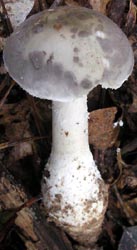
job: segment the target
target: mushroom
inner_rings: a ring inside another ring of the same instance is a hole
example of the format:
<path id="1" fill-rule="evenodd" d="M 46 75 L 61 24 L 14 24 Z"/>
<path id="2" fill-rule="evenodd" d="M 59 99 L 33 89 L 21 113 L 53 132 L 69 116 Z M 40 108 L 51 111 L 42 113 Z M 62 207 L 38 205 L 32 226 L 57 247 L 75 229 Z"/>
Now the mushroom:
<path id="1" fill-rule="evenodd" d="M 3 0 L 5 6 L 8 14 L 8 18 L 9 17 L 13 28 L 15 28 L 25 20 L 27 15 L 29 14 L 32 9 L 34 5 L 34 0 Z M 2 5 L 1 3 L 0 10 L 1 12 L 2 10 Z"/>
<path id="2" fill-rule="evenodd" d="M 133 64 L 133 53 L 127 38 L 118 26 L 105 16 L 92 10 L 81 7 L 60 7 L 53 10 L 45 10 L 31 17 L 23 23 L 16 30 L 8 39 L 4 51 L 4 61 L 7 69 L 14 80 L 24 89 L 33 96 L 45 99 L 53 100 L 52 145 L 51 155 L 45 168 L 42 184 L 42 190 L 45 207 L 49 217 L 53 221 L 83 246 L 90 246 L 96 241 L 100 232 L 108 201 L 108 187 L 104 182 L 98 170 L 89 147 L 88 138 L 88 127 L 87 94 L 100 83 L 103 88 L 110 88 L 115 89 L 119 88 L 132 72 Z"/>

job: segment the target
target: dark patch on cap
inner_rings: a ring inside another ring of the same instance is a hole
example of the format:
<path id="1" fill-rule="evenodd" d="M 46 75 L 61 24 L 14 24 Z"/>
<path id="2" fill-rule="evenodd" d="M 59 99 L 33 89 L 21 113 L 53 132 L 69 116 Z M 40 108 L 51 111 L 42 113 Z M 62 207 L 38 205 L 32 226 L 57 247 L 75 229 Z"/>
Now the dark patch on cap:
<path id="1" fill-rule="evenodd" d="M 67 38 L 63 35 L 65 34 L 62 34 L 59 36 L 65 39 Z"/>
<path id="2" fill-rule="evenodd" d="M 42 32 L 44 28 L 44 24 L 42 23 L 38 23 L 40 24 L 34 25 L 33 29 L 32 27 L 32 32 L 37 33 L 38 33 Z"/>
<path id="3" fill-rule="evenodd" d="M 85 79 L 81 81 L 81 87 L 85 89 L 88 89 L 92 87 L 92 82 L 87 79 Z"/>
<path id="4" fill-rule="evenodd" d="M 78 36 L 81 37 L 87 37 L 91 34 L 87 31 L 81 30 L 80 32 L 79 30 Z"/>
<path id="5" fill-rule="evenodd" d="M 80 50 L 76 47 L 72 50 L 76 53 L 80 52 L 78 51 Z"/>
<path id="6" fill-rule="evenodd" d="M 67 82 L 69 82 L 73 83 L 74 81 L 74 76 L 73 72 L 67 71 L 64 73 L 64 77 Z"/>
<path id="7" fill-rule="evenodd" d="M 78 29 L 79 28 L 72 28 L 70 31 L 73 33 L 77 33 Z"/>
<path id="8" fill-rule="evenodd" d="M 33 66 L 36 70 L 38 70 L 43 67 L 44 57 L 45 59 L 46 53 L 45 51 L 34 51 L 29 53 L 29 58 Z"/>
<path id="9" fill-rule="evenodd" d="M 74 56 L 73 59 L 74 63 L 79 63 L 79 57 L 78 56 Z"/>
<path id="10" fill-rule="evenodd" d="M 47 60 L 47 64 L 51 64 L 53 61 L 54 56 L 53 53 L 52 53 Z"/>
<path id="11" fill-rule="evenodd" d="M 63 71 L 63 67 L 59 64 L 54 64 L 53 71 L 56 76 L 60 76 L 61 75 Z"/>

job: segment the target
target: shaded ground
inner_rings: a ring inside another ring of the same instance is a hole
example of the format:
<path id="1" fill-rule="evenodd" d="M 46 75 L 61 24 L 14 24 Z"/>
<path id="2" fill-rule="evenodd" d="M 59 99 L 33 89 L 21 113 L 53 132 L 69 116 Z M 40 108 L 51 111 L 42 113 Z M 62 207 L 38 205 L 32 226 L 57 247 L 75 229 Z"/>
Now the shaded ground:
<path id="1" fill-rule="evenodd" d="M 51 101 L 42 101 L 29 96 L 15 84 L 5 71 L 2 59 L 2 49 L 1 47 L 0 63 L 1 61 L 0 74 L 0 250 L 14 250 L 18 249 L 25 250 L 43 250 L 47 249 L 52 250 L 73 250 L 75 243 L 51 223 L 48 223 L 45 219 L 45 213 L 41 199 L 40 188 L 40 182 L 45 163 L 49 156 L 51 148 Z M 100 86 L 93 90 L 89 95 L 88 102 L 88 106 L 90 114 L 89 127 L 89 139 L 91 148 L 105 182 L 110 184 L 110 192 L 108 209 L 104 221 L 102 233 L 97 244 L 94 249 L 105 250 L 114 250 L 137 249 L 137 239 L 132 236 L 136 229 L 134 226 L 137 224 L 137 90 L 136 77 L 137 71 L 136 67 L 137 29 L 136 19 L 137 7 L 137 1 L 119 0 L 106 1 L 80 0 L 76 2 L 71 0 L 67 0 L 63 3 L 70 5 L 80 5 L 96 9 L 107 15 L 122 28 L 128 37 L 133 47 L 135 58 L 135 63 L 134 70 L 128 81 L 126 81 L 118 91 L 102 90 Z M 12 30 L 9 20 L 5 18 L 5 9 L 0 14 L 0 34 L 2 39 L 10 34 Z M 50 7 L 53 1 L 37 0 L 33 9 L 29 15 Z M 131 234 L 132 242 L 124 240 L 125 243 L 119 244 L 123 231 L 127 227 L 132 227 L 133 231 Z M 116 122 L 120 123 L 115 127 L 111 125 Z M 57 5 L 57 1 L 55 0 L 54 5 Z"/>

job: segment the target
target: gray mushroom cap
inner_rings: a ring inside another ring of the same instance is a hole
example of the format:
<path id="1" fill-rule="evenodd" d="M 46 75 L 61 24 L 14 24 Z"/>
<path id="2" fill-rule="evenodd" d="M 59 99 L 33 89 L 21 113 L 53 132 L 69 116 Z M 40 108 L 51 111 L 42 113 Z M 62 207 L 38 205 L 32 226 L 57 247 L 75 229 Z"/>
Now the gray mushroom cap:
<path id="1" fill-rule="evenodd" d="M 92 10 L 81 7 L 60 7 L 53 10 L 45 10 L 29 18 L 19 26 L 7 40 L 4 52 L 4 61 L 7 69 L 14 80 L 25 90 L 32 95 L 40 98 L 61 101 L 70 101 L 87 93 L 100 83 L 103 88 L 110 88 L 114 89 L 119 88 L 132 72 L 134 60 L 132 50 L 128 40 L 125 35 L 118 26 L 105 16 Z"/>

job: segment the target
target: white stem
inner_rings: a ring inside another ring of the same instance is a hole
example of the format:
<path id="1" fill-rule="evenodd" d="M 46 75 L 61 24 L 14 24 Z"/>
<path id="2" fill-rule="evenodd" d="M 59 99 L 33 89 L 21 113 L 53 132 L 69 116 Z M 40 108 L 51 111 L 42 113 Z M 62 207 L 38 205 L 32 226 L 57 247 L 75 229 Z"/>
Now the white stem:
<path id="1" fill-rule="evenodd" d="M 84 151 L 89 151 L 88 136 L 88 121 L 87 102 L 87 96 L 83 96 L 85 97 L 79 98 L 76 101 L 63 103 L 61 102 L 53 102 L 53 127 L 52 131 L 53 141 L 52 151 L 58 153 L 67 153 L 71 154 L 76 153 L 81 154 L 83 150 Z"/>
<path id="2" fill-rule="evenodd" d="M 75 239 L 82 243 L 84 245 L 88 245 L 92 243 L 96 240 L 101 228 L 102 223 L 107 204 L 107 197 L 108 195 L 107 188 L 102 179 L 93 159 L 92 153 L 90 152 L 88 140 L 88 122 L 87 101 L 87 97 L 85 96 L 72 102 L 63 103 L 59 102 L 53 102 L 53 133 L 52 150 L 50 158 L 46 166 L 42 188 L 44 199 L 44 203 L 50 217 L 54 221 L 71 235 Z"/>

